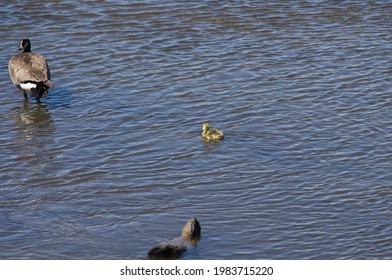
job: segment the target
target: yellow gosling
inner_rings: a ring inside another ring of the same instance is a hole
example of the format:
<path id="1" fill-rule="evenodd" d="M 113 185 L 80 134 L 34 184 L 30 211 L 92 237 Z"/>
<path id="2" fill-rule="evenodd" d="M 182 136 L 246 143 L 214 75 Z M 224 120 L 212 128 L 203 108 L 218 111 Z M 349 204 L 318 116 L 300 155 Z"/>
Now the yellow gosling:
<path id="1" fill-rule="evenodd" d="M 209 140 L 220 140 L 224 138 L 224 133 L 218 129 L 210 128 L 209 123 L 203 123 L 203 128 L 202 137 Z"/>

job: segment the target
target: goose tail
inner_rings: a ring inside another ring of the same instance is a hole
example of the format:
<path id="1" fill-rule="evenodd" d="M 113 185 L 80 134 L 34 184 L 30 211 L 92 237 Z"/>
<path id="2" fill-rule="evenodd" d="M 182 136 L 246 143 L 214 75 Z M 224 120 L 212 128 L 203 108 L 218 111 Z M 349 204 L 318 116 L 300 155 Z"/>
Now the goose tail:
<path id="1" fill-rule="evenodd" d="M 47 83 L 39 82 L 38 82 L 36 86 L 35 90 L 32 90 L 32 95 L 36 98 L 38 99 L 47 97 L 49 87 L 45 84 Z"/>
<path id="2" fill-rule="evenodd" d="M 55 86 L 55 85 L 52 81 L 48 80 L 45 82 L 44 81 L 44 85 L 48 87 L 49 88 L 54 88 Z"/>

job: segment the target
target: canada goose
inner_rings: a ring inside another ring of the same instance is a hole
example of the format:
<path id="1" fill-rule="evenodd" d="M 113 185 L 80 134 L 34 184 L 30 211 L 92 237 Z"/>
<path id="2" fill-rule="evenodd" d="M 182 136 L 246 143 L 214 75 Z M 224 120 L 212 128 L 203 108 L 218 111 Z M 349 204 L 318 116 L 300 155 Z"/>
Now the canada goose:
<path id="1" fill-rule="evenodd" d="M 223 132 L 217 129 L 211 128 L 209 127 L 209 123 L 203 123 L 203 128 L 202 137 L 209 140 L 220 140 L 224 138 L 224 136 Z"/>
<path id="2" fill-rule="evenodd" d="M 19 50 L 22 52 L 12 57 L 9 63 L 9 74 L 13 83 L 22 93 L 27 100 L 29 95 L 38 99 L 47 97 L 48 89 L 54 87 L 54 83 L 50 79 L 50 70 L 44 57 L 40 55 L 31 52 L 31 44 L 29 39 L 20 40 L 20 45 Z"/>
<path id="3" fill-rule="evenodd" d="M 192 218 L 187 222 L 183 228 L 181 236 L 171 240 L 166 243 L 168 244 L 160 245 L 156 246 L 149 250 L 148 255 L 148 259 L 165 259 L 167 260 L 172 259 L 176 259 L 180 258 L 183 253 L 189 248 L 196 246 L 201 237 L 201 227 L 199 222 L 196 218 Z"/>

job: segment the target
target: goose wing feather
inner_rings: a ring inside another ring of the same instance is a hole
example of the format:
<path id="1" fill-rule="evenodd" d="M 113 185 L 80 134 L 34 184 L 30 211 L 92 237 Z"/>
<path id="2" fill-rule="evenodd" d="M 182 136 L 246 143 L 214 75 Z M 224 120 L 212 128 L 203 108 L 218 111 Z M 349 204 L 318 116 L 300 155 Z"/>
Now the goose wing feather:
<path id="1" fill-rule="evenodd" d="M 14 56 L 9 63 L 9 70 L 12 81 L 15 85 L 26 81 L 43 82 L 47 82 L 50 78 L 50 73 L 49 68 L 46 61 L 44 57 L 40 55 L 32 53 L 23 53 Z"/>

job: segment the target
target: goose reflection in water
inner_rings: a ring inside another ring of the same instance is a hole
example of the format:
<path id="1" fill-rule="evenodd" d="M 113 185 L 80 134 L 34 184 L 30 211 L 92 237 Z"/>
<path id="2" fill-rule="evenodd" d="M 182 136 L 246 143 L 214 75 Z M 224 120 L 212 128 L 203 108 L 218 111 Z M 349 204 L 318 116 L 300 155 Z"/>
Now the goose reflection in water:
<path id="1" fill-rule="evenodd" d="M 45 171 L 45 167 L 49 165 L 51 161 L 55 156 L 53 151 L 55 126 L 48 109 L 44 103 L 36 103 L 25 101 L 22 105 L 13 108 L 14 113 L 13 117 L 15 125 L 13 130 L 14 134 L 16 154 L 15 159 L 23 161 L 21 164 L 29 166 L 26 171 L 32 168 L 36 171 L 39 170 L 43 172 Z"/>
<path id="2" fill-rule="evenodd" d="M 23 106 L 15 107 L 14 110 L 16 113 L 14 117 L 15 122 L 18 126 L 23 127 L 29 130 L 40 127 L 51 126 L 52 122 L 51 115 L 47 108 L 47 106 L 43 103 L 35 103 L 24 101 Z"/>

